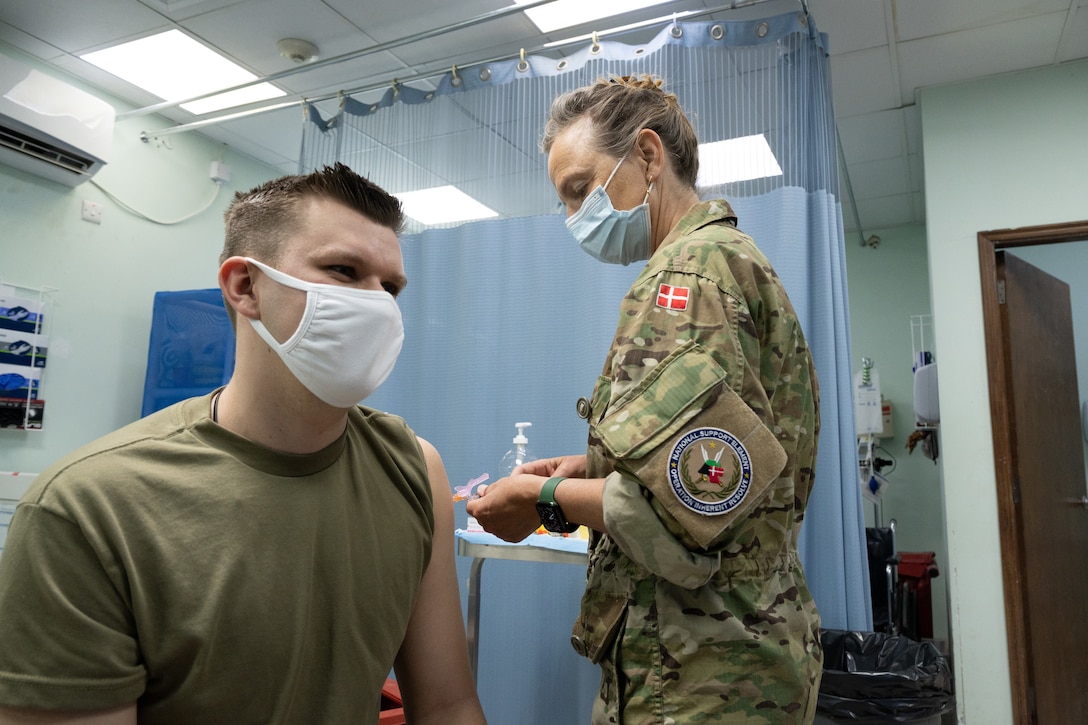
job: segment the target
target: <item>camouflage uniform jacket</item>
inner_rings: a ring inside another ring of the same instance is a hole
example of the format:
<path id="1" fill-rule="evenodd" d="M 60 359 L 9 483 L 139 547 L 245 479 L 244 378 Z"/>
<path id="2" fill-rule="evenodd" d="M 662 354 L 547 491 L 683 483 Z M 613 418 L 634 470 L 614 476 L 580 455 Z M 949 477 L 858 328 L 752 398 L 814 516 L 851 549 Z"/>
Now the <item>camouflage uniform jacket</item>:
<path id="1" fill-rule="evenodd" d="M 736 217 L 727 203 L 720 200 L 694 205 L 663 242 L 623 299 L 616 336 L 589 406 L 588 478 L 605 477 L 604 512 L 607 533 L 593 535 L 585 595 L 571 642 L 577 651 L 602 666 L 601 688 L 593 710 L 593 723 L 653 724 L 726 721 L 733 723 L 804 723 L 813 720 L 822 664 L 818 617 L 797 552 L 797 537 L 813 482 L 819 420 L 816 372 L 798 320 L 777 275 L 751 239 L 736 229 Z"/>

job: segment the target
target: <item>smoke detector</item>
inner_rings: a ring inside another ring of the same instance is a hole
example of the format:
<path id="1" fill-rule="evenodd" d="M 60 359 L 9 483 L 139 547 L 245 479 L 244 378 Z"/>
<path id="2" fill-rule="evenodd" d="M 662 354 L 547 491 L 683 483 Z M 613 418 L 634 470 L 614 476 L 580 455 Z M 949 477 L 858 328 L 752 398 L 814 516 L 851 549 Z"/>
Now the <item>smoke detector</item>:
<path id="1" fill-rule="evenodd" d="M 310 42 L 302 39 L 294 38 L 285 38 L 277 41 L 276 45 L 277 49 L 282 56 L 298 64 L 311 62 L 317 59 L 319 50 L 317 46 Z"/>

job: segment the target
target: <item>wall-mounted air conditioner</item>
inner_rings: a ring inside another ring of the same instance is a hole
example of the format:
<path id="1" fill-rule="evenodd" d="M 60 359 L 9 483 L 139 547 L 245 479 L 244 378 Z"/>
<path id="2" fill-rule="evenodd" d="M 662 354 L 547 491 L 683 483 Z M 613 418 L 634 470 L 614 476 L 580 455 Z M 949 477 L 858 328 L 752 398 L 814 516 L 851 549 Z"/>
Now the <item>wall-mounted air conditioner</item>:
<path id="1" fill-rule="evenodd" d="M 86 181 L 107 163 L 112 148 L 115 112 L 111 105 L 96 97 L 55 78 L 0 54 L 0 163 L 70 186 Z"/>

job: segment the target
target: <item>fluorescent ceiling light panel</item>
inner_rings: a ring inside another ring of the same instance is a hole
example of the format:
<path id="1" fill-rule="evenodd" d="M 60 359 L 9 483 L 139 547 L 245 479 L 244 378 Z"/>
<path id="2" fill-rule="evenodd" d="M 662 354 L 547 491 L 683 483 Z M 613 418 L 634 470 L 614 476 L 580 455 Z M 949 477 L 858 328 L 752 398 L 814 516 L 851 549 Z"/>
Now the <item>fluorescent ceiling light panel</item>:
<path id="1" fill-rule="evenodd" d="M 709 187 L 729 183 L 767 177 L 780 176 L 783 172 L 762 133 L 750 136 L 742 137 L 707 143 L 699 145 L 699 172 L 696 187 Z"/>
<path id="2" fill-rule="evenodd" d="M 402 203 L 405 214 L 425 225 L 432 225 L 458 222 L 497 217 L 498 213 L 465 194 L 452 185 L 443 186 L 396 194 Z"/>
<path id="3" fill-rule="evenodd" d="M 82 59 L 167 101 L 175 101 L 190 98 L 255 80 L 258 77 L 178 30 L 169 31 L 83 55 Z M 184 110 L 199 114 L 286 95 L 284 91 L 266 82 L 242 89 L 180 105 Z"/>
<path id="4" fill-rule="evenodd" d="M 618 15 L 664 3 L 671 0 L 555 0 L 557 1 L 525 10 L 526 16 L 544 33 L 581 24 L 602 18 Z M 519 5 L 527 3 L 531 0 L 514 0 Z"/>

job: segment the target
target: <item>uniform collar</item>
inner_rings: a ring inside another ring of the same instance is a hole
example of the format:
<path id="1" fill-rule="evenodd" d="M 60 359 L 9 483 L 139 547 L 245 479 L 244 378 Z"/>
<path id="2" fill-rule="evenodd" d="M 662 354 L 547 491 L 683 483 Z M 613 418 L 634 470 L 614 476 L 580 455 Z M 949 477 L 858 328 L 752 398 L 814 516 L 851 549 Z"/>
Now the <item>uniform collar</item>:
<path id="1" fill-rule="evenodd" d="M 658 248 L 660 250 L 680 238 L 694 231 L 707 225 L 724 221 L 735 227 L 737 223 L 737 216 L 729 203 L 722 198 L 696 203 L 691 207 L 669 233 Z"/>

